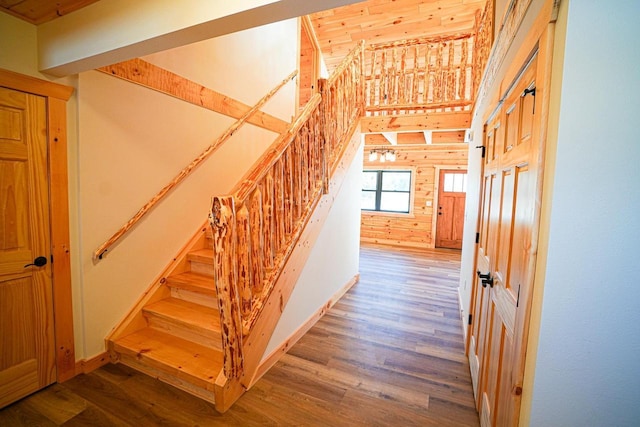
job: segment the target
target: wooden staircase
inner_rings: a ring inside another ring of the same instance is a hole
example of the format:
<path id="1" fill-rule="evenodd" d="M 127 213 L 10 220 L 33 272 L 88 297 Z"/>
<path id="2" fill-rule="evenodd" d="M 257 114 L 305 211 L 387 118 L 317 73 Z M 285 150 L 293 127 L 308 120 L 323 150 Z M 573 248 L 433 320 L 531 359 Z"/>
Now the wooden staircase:
<path id="1" fill-rule="evenodd" d="M 215 382 L 222 369 L 223 358 L 219 311 L 213 275 L 213 255 L 211 234 L 203 227 L 198 233 L 195 244 L 185 249 L 168 270 L 166 275 L 159 279 L 148 293 L 148 297 L 134 309 L 120 327 L 115 330 L 108 339 L 108 347 L 113 361 L 125 364 L 211 402 L 215 403 Z"/>
<path id="2" fill-rule="evenodd" d="M 362 111 L 362 61 L 364 44 L 349 54 L 331 79 L 319 81 L 320 93 L 315 94 L 285 132 L 280 135 L 228 195 L 213 197 L 210 217 L 152 284 L 121 323 L 105 339 L 113 363 L 122 363 L 213 403 L 220 412 L 226 411 L 260 377 L 261 362 L 268 343 L 334 201 L 338 195 L 348 167 L 355 157 L 361 142 L 360 134 L 354 137 Z M 99 260 L 107 250 L 101 247 L 95 253 Z"/>

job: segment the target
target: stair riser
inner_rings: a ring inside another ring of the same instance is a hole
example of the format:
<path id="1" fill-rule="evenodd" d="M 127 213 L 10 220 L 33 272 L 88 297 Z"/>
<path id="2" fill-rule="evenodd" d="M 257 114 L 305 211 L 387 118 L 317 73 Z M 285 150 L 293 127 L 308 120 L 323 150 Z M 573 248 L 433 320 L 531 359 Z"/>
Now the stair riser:
<path id="1" fill-rule="evenodd" d="M 213 295 L 206 295 L 198 292 L 186 290 L 186 289 L 175 288 L 171 287 L 171 296 L 175 298 L 209 307 L 214 309 L 218 309 L 218 305 L 217 298 Z"/>
<path id="2" fill-rule="evenodd" d="M 145 312 L 149 326 L 154 329 L 167 333 L 177 337 L 191 341 L 216 350 L 221 350 L 221 338 L 219 334 L 217 336 L 210 331 L 199 328 L 192 325 L 180 324 L 168 319 L 166 319 L 153 315 L 153 313 Z"/>
<path id="3" fill-rule="evenodd" d="M 203 263 L 191 260 L 191 270 L 192 272 L 208 276 L 213 277 L 214 273 L 214 269 L 212 264 L 208 263 Z"/>
<path id="4" fill-rule="evenodd" d="M 165 372 L 166 366 L 155 363 L 150 363 L 144 358 L 139 359 L 138 356 L 120 352 L 119 355 L 119 362 L 134 369 L 153 377 L 195 396 L 211 403 L 215 403 L 215 399 L 214 392 L 204 388 L 214 388 L 212 383 L 207 384 L 199 380 L 195 380 L 182 372 L 178 372 L 179 377 L 174 375 L 176 372 Z M 194 385 L 191 381 L 201 384 L 201 386 Z"/>

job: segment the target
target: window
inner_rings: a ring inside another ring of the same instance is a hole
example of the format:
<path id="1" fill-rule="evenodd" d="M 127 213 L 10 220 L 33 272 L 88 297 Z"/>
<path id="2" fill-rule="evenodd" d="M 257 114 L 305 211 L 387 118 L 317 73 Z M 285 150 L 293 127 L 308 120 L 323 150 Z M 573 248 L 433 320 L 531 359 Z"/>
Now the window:
<path id="1" fill-rule="evenodd" d="M 405 213 L 409 213 L 410 207 L 411 171 L 375 170 L 367 170 L 363 172 L 363 182 L 361 206 L 362 210 Z"/>
<path id="2" fill-rule="evenodd" d="M 466 193 L 467 185 L 467 173 L 448 173 L 444 172 L 444 185 L 443 192 L 453 192 Z"/>

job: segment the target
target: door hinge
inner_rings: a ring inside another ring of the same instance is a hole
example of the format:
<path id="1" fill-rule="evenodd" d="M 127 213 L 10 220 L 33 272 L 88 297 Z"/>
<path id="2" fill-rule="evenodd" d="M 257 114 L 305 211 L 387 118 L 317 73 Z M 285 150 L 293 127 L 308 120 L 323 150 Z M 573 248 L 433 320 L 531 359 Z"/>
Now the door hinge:
<path id="1" fill-rule="evenodd" d="M 469 314 L 468 319 L 468 325 L 472 325 L 472 314 Z"/>
<path id="2" fill-rule="evenodd" d="M 476 148 L 481 148 L 482 150 L 481 158 L 485 158 L 486 151 L 486 147 L 483 145 L 479 146 L 474 147 Z"/>
<path id="3" fill-rule="evenodd" d="M 50 256 L 50 262 L 53 263 L 54 262 L 54 258 L 52 253 Z"/>
<path id="4" fill-rule="evenodd" d="M 533 107 L 532 114 L 535 114 L 535 101 L 536 91 L 536 87 L 534 86 L 535 87 L 525 89 L 523 93 L 523 97 L 529 94 L 531 94 L 534 98 L 534 102 Z"/>
<path id="5" fill-rule="evenodd" d="M 480 239 L 480 235 L 478 231 L 475 236 L 475 242 L 476 244 L 479 243 Z"/>

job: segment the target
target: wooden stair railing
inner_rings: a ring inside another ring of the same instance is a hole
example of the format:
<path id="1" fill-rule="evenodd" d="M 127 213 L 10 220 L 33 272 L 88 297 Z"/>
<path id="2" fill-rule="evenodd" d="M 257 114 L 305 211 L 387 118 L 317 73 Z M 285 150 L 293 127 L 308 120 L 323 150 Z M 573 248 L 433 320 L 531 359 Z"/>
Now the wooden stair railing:
<path id="1" fill-rule="evenodd" d="M 107 252 L 132 228 L 159 202 L 174 188 L 185 179 L 200 165 L 208 158 L 229 138 L 244 124 L 285 85 L 297 75 L 298 71 L 295 70 L 264 96 L 251 108 L 247 111 L 222 134 L 188 165 L 184 168 L 166 185 L 153 197 L 128 221 L 115 233 L 95 250 L 93 255 L 94 262 L 102 259 Z"/>
<path id="2" fill-rule="evenodd" d="M 474 34 L 461 34 L 451 36 L 432 38 L 425 38 L 370 45 L 365 51 L 365 111 L 370 115 L 403 114 L 427 110 L 458 109 L 469 108 L 473 101 L 474 85 L 473 67 L 475 56 L 473 46 Z"/>
<path id="3" fill-rule="evenodd" d="M 213 197 L 210 220 L 214 238 L 214 276 L 218 298 L 223 340 L 224 366 L 223 371 L 226 381 L 240 382 L 241 377 L 252 378 L 255 372 L 246 372 L 244 340 L 250 335 L 262 310 L 315 207 L 326 190 L 332 171 L 339 160 L 343 147 L 362 114 L 362 68 L 364 45 L 360 44 L 346 58 L 330 79 L 320 82 L 320 93 L 313 96 L 288 130 L 281 135 L 238 184 L 230 195 Z M 262 352 L 265 348 L 250 348 L 254 352 Z"/>
<path id="4" fill-rule="evenodd" d="M 442 43 L 441 48 L 421 48 L 417 41 L 399 42 L 365 49 L 363 43 L 352 51 L 329 79 L 319 81 L 320 93 L 313 96 L 286 131 L 280 135 L 229 195 L 213 197 L 209 223 L 203 226 L 169 264 L 126 317 L 106 339 L 112 360 L 127 364 L 215 404 L 220 413 L 226 411 L 241 394 L 253 385 L 268 366 L 261 366 L 262 357 L 309 253 L 341 184 L 351 160 L 355 157 L 360 142 L 355 133 L 362 115 L 406 114 L 443 108 L 469 109 L 469 96 L 475 89 L 477 70 L 469 74 L 469 60 L 475 67 L 479 55 L 488 53 L 488 47 L 474 47 L 473 58 L 464 58 L 463 52 L 471 52 L 468 35 L 425 42 Z M 490 25 L 486 10 L 476 29 L 486 32 Z M 95 252 L 97 258 L 109 245 Z M 411 71 L 412 60 L 419 68 Z M 462 48 L 458 55 L 455 42 Z M 455 108 L 451 102 L 460 102 Z"/>

